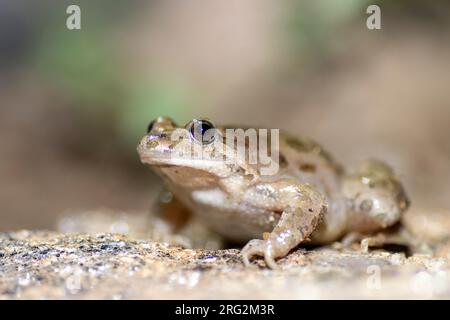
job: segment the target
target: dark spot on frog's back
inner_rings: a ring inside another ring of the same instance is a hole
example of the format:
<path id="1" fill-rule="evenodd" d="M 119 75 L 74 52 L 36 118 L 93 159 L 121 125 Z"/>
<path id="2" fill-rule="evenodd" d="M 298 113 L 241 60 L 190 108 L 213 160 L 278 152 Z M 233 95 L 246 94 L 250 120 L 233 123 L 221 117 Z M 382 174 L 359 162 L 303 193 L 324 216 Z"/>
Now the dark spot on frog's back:
<path id="1" fill-rule="evenodd" d="M 286 143 L 292 148 L 298 151 L 303 152 L 308 152 L 312 150 L 313 148 L 312 143 L 308 141 L 295 138 L 291 137 L 289 137 L 286 139 Z"/>
<path id="2" fill-rule="evenodd" d="M 297 150 L 298 151 L 303 152 L 314 153 L 319 155 L 327 159 L 327 160 L 331 160 L 331 157 L 319 144 L 312 140 L 305 138 L 300 139 L 292 137 L 288 137 L 285 142 L 292 148 Z"/>
<path id="3" fill-rule="evenodd" d="M 287 161 L 285 156 L 281 153 L 279 155 L 279 167 L 282 168 L 286 168 L 288 165 L 288 161 Z"/>
<path id="4" fill-rule="evenodd" d="M 298 139 L 293 137 L 289 137 L 285 140 L 288 146 L 300 152 L 307 153 L 312 153 L 318 156 L 322 159 L 339 174 L 343 174 L 343 170 L 341 166 L 335 162 L 333 158 L 329 152 L 325 150 L 317 143 L 312 140 L 306 139 Z M 306 171 L 311 170 L 308 172 L 313 172 L 317 169 L 314 165 L 309 167 L 309 166 L 302 168 L 300 165 L 299 169 L 306 172 Z"/>
<path id="5" fill-rule="evenodd" d="M 309 163 L 301 163 L 299 166 L 299 170 L 304 171 L 302 172 L 307 172 L 312 173 L 316 172 L 316 165 Z"/>

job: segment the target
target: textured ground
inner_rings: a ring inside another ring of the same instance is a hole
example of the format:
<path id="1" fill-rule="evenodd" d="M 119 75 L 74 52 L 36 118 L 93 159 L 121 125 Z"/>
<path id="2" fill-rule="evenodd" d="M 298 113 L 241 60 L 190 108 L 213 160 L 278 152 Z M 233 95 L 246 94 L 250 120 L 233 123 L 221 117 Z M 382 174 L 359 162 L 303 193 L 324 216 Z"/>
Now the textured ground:
<path id="1" fill-rule="evenodd" d="M 246 269 L 242 264 L 237 250 L 192 250 L 151 241 L 137 240 L 120 234 L 99 234 L 40 232 L 19 231 L 21 232 L 0 234 L 0 299 L 92 299 L 175 299 L 218 298 L 231 299 L 250 298 L 273 299 L 334 298 L 450 298 L 449 264 L 446 258 L 432 258 L 428 256 L 414 256 L 406 258 L 403 253 L 390 253 L 386 251 L 373 251 L 369 254 L 362 254 L 355 250 L 342 251 L 331 246 L 312 250 L 299 249 L 279 262 L 281 269 L 274 271 L 263 268 Z"/>

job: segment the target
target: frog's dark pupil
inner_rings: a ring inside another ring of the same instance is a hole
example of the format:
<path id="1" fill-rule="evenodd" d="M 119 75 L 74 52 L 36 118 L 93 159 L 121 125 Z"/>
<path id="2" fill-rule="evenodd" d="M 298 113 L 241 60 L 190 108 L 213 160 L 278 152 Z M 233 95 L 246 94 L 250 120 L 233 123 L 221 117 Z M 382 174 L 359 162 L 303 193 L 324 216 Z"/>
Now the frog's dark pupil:
<path id="1" fill-rule="evenodd" d="M 214 139 L 214 135 L 210 130 L 215 128 L 214 127 L 213 124 L 208 121 L 204 120 L 194 120 L 190 128 L 191 135 L 197 140 L 205 144 L 211 143 Z"/>
<path id="2" fill-rule="evenodd" d="M 202 136 L 204 135 L 206 131 L 212 128 L 212 126 L 207 122 L 201 121 L 199 129 L 201 134 L 202 134 Z"/>

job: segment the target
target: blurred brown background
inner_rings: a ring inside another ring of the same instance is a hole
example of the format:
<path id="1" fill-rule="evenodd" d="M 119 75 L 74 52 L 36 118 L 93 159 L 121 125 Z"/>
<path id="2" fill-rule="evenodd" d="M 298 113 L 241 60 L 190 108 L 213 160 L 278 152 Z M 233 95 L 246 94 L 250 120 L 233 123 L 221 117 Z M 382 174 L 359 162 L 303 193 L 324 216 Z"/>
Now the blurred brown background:
<path id="1" fill-rule="evenodd" d="M 287 1 L 260 0 L 203 1 L 32 1 L 0 0 L 0 231 L 28 228 L 53 228 L 56 218 L 69 209 L 88 209 L 104 207 L 128 211 L 147 211 L 160 186 L 160 181 L 138 162 L 135 147 L 150 121 L 158 115 L 168 115 L 183 123 L 196 116 L 209 117 L 219 123 L 241 123 L 288 130 L 295 134 L 311 136 L 322 143 L 344 166 L 352 166 L 364 158 L 374 156 L 389 161 L 402 176 L 415 206 L 450 207 L 450 5 L 444 1 L 377 1 L 355 0 Z M 69 32 L 66 27 L 66 8 L 70 3 L 81 6 L 82 30 Z M 366 28 L 366 7 L 371 4 L 379 4 L 382 14 L 382 29 L 371 31 Z"/>

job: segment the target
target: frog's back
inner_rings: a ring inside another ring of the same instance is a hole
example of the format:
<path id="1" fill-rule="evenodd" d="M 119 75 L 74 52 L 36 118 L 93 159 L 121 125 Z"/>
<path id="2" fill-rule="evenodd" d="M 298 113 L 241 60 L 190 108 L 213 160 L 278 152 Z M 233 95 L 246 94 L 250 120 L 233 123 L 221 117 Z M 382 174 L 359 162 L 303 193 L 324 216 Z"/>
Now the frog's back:
<path id="1" fill-rule="evenodd" d="M 307 183 L 312 185 L 329 198 L 332 198 L 339 193 L 340 183 L 340 179 L 343 172 L 342 168 L 322 146 L 316 142 L 308 138 L 298 138 L 285 133 L 280 133 L 280 146 L 279 163 L 281 175 L 291 175 L 298 179 L 300 183 Z"/>

